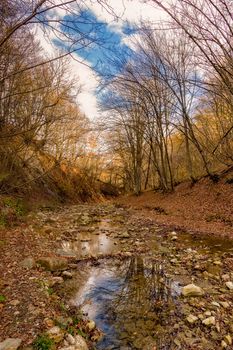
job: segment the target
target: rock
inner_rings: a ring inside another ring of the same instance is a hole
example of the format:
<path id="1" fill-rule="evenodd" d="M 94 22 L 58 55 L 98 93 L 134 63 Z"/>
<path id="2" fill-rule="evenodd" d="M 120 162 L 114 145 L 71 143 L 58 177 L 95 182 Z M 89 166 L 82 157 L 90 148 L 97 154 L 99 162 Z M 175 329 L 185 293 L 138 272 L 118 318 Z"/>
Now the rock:
<path id="1" fill-rule="evenodd" d="M 203 324 L 207 326 L 210 326 L 215 325 L 215 318 L 216 317 L 213 316 L 209 317 L 203 320 L 202 323 Z"/>
<path id="2" fill-rule="evenodd" d="M 227 348 L 228 345 L 227 344 L 224 340 L 222 340 L 221 345 L 222 348 Z"/>
<path id="3" fill-rule="evenodd" d="M 212 315 L 210 311 L 206 311 L 204 314 L 206 317 L 210 317 Z"/>
<path id="4" fill-rule="evenodd" d="M 169 234 L 172 236 L 177 236 L 177 233 L 174 231 L 173 231 Z"/>
<path id="5" fill-rule="evenodd" d="M 53 271 L 66 270 L 68 266 L 67 260 L 63 258 L 49 257 L 43 257 L 37 260 L 37 264 L 38 264 L 43 267 L 47 270 L 49 271 Z"/>
<path id="6" fill-rule="evenodd" d="M 228 302 L 220 301 L 219 303 L 224 309 L 225 307 L 225 309 L 230 307 L 230 304 Z"/>
<path id="7" fill-rule="evenodd" d="M 198 319 L 199 318 L 195 316 L 191 314 L 185 319 L 191 324 L 195 323 Z"/>
<path id="8" fill-rule="evenodd" d="M 13 306 L 18 306 L 20 303 L 20 301 L 16 299 L 14 300 L 12 300 L 8 303 Z"/>
<path id="9" fill-rule="evenodd" d="M 202 295 L 204 295 L 204 291 L 199 287 L 193 284 L 191 284 L 184 286 L 182 289 L 182 295 L 186 297 L 204 296 Z"/>
<path id="10" fill-rule="evenodd" d="M 71 345 L 74 345 L 75 343 L 75 339 L 71 334 L 67 334 L 66 338 L 67 342 Z"/>
<path id="11" fill-rule="evenodd" d="M 212 303 L 211 301 L 211 306 L 216 307 L 214 308 L 219 308 L 220 306 L 221 305 L 217 302 L 213 301 Z"/>
<path id="12" fill-rule="evenodd" d="M 64 337 L 64 331 L 60 328 L 61 327 L 55 326 L 51 328 L 46 332 L 50 339 L 53 339 L 55 343 L 59 343 Z"/>
<path id="13" fill-rule="evenodd" d="M 227 334 L 224 338 L 224 340 L 227 344 L 232 345 L 232 336 L 231 338 L 230 334 Z"/>
<path id="14" fill-rule="evenodd" d="M 120 238 L 129 238 L 130 236 L 128 232 L 126 231 L 120 234 Z"/>
<path id="15" fill-rule="evenodd" d="M 218 260 L 216 260 L 212 263 L 215 265 L 222 266 L 222 262 Z"/>
<path id="16" fill-rule="evenodd" d="M 225 274 L 221 276 L 223 281 L 229 281 L 230 277 L 230 275 L 229 274 Z"/>
<path id="17" fill-rule="evenodd" d="M 73 274 L 71 272 L 67 271 L 63 271 L 62 273 L 62 277 L 63 276 L 70 279 L 73 278 Z"/>
<path id="18" fill-rule="evenodd" d="M 35 267 L 36 266 L 36 262 L 34 258 L 30 257 L 26 258 L 20 263 L 20 267 L 21 266 L 26 269 L 31 269 Z"/>
<path id="19" fill-rule="evenodd" d="M 227 281 L 229 282 L 226 282 L 226 285 L 228 289 L 233 290 L 233 283 L 231 281 Z"/>
<path id="20" fill-rule="evenodd" d="M 18 338 L 8 338 L 6 339 L 2 342 L 0 344 L 0 350 L 17 350 L 21 344 L 22 340 Z"/>
<path id="21" fill-rule="evenodd" d="M 92 331 L 96 326 L 94 321 L 92 320 L 91 320 L 87 323 L 87 327 L 89 331 Z"/>
<path id="22" fill-rule="evenodd" d="M 71 342 L 72 340 L 72 343 L 74 338 L 74 344 L 68 346 L 64 346 L 58 349 L 61 350 L 88 350 L 88 347 L 86 341 L 79 335 L 75 335 L 74 337 L 72 336 L 73 339 L 71 340 L 70 336 L 69 338 Z M 68 338 L 67 341 L 69 342 Z M 66 342 L 65 343 L 66 345 Z"/>
<path id="23" fill-rule="evenodd" d="M 179 238 L 176 236 L 172 236 L 171 239 L 171 241 L 175 241 Z"/>

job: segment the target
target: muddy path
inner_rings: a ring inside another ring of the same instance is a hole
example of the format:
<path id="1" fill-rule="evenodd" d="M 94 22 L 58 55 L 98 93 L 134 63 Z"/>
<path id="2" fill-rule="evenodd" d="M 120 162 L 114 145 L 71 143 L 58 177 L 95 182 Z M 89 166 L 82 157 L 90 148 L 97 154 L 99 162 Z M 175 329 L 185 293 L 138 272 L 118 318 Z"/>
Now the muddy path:
<path id="1" fill-rule="evenodd" d="M 118 205 L 102 204 L 104 205 L 81 205 L 63 208 L 56 211 L 43 210 L 30 218 L 30 227 L 34 234 L 41 238 L 41 246 L 47 239 L 47 248 L 44 255 L 56 257 L 57 261 L 68 262 L 64 269 L 52 269 L 46 272 L 46 279 L 63 277 L 61 281 L 54 286 L 54 291 L 71 308 L 76 307 L 93 328 L 99 329 L 101 335 L 88 344 L 94 349 L 104 350 L 117 349 L 123 350 L 136 349 L 148 350 L 203 349 L 232 349 L 233 325 L 233 241 L 197 235 L 182 231 L 176 232 L 160 226 L 150 219 L 138 218 L 125 208 Z M 65 341 L 57 344 L 57 348 L 68 349 L 70 345 Z M 41 268 L 38 258 L 32 268 L 33 273 Z M 53 319 L 47 328 L 54 326 Z"/>

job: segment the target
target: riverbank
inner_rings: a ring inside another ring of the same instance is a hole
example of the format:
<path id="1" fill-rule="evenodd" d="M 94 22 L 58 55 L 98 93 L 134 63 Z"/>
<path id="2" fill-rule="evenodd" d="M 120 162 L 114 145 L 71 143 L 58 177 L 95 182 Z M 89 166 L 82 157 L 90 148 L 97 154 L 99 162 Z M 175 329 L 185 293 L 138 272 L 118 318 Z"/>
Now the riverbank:
<path id="1" fill-rule="evenodd" d="M 129 195 L 116 199 L 114 202 L 124 206 L 133 210 L 135 216 L 149 218 L 160 224 L 177 229 L 186 230 L 198 233 L 205 233 L 218 236 L 225 236 L 233 238 L 233 183 L 227 183 L 225 179 L 220 180 L 219 183 L 214 183 L 206 178 L 191 186 L 189 182 L 178 185 L 173 193 L 162 193 L 158 191 L 150 191 L 142 193 L 140 196 Z"/>

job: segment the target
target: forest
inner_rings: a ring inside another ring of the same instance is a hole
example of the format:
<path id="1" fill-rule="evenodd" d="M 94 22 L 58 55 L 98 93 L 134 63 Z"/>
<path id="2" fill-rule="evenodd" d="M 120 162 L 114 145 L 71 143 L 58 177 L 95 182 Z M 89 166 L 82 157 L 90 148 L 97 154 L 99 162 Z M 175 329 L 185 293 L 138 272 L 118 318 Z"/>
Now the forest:
<path id="1" fill-rule="evenodd" d="M 0 285 L 0 350 L 230 350 L 233 346 L 233 145 L 233 0 L 0 0 Z"/>

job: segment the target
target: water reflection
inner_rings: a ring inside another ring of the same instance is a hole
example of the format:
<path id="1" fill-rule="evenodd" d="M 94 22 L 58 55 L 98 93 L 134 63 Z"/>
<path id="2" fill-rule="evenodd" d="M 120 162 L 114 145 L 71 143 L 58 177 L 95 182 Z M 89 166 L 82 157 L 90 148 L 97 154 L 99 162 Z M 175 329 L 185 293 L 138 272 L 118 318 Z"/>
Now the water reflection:
<path id="1" fill-rule="evenodd" d="M 161 265 L 139 256 L 122 261 L 109 262 L 104 265 L 87 270 L 86 278 L 75 299 L 76 304 L 82 304 L 82 310 L 89 315 L 88 317 L 95 320 L 98 327 L 102 329 L 105 335 L 102 341 L 97 345 L 97 349 L 120 349 L 121 346 L 128 346 L 129 349 L 142 349 L 148 342 L 152 342 L 151 349 L 155 346 L 160 346 L 159 349 L 168 349 L 170 335 L 169 332 L 169 325 L 172 324 L 172 316 L 176 310 L 175 298 L 179 293 L 179 288 L 177 284 L 170 281 L 166 276 Z"/>
<path id="2" fill-rule="evenodd" d="M 90 233 L 85 232 L 78 235 L 78 239 L 75 241 L 63 241 L 61 245 L 61 249 L 59 249 L 59 254 L 64 255 L 69 255 L 73 256 L 82 257 L 101 254 L 110 254 L 116 251 L 116 245 L 113 243 L 115 242 L 113 238 L 109 237 L 104 233 L 100 233 L 99 235 L 94 235 Z"/>

